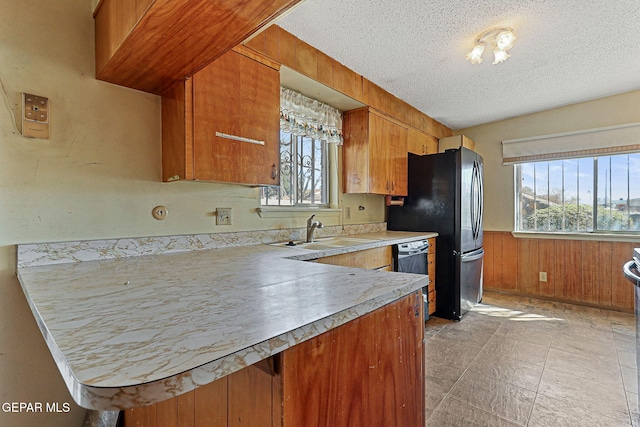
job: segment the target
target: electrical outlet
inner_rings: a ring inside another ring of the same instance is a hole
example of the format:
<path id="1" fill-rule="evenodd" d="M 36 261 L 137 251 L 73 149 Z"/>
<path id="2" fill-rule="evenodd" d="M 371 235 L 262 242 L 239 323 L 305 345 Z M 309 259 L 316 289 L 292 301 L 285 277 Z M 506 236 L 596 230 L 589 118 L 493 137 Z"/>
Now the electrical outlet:
<path id="1" fill-rule="evenodd" d="M 219 225 L 232 225 L 232 208 L 217 208 L 216 211 L 216 224 Z"/>
<path id="2" fill-rule="evenodd" d="M 47 139 L 49 138 L 49 118 L 50 114 L 48 98 L 26 93 L 23 93 L 23 107 L 22 132 L 23 136 L 27 137 Z"/>
<path id="3" fill-rule="evenodd" d="M 547 282 L 547 272 L 539 272 L 539 281 L 542 282 Z"/>
<path id="4" fill-rule="evenodd" d="M 345 207 L 345 219 L 349 219 L 351 218 L 351 214 L 350 207 Z"/>

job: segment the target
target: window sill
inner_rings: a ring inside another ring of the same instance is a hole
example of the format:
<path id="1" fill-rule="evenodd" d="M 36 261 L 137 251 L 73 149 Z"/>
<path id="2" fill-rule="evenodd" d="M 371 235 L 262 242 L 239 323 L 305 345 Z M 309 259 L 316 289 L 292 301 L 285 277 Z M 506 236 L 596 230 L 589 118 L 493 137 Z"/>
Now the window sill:
<path id="1" fill-rule="evenodd" d="M 569 240 L 609 241 L 622 242 L 640 242 L 640 235 L 616 233 L 555 233 L 533 232 L 513 231 L 511 234 L 516 238 L 546 239 Z"/>
<path id="2" fill-rule="evenodd" d="M 263 206 L 256 209 L 261 218 L 298 218 L 296 217 L 305 218 L 312 214 L 319 214 L 325 217 L 332 217 L 339 218 L 342 213 L 342 209 L 319 207 L 279 206 Z"/>

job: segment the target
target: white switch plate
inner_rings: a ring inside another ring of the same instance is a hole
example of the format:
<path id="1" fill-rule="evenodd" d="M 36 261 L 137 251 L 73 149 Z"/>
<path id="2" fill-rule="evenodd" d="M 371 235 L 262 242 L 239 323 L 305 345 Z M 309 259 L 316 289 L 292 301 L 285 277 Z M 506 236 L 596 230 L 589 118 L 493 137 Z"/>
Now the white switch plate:
<path id="1" fill-rule="evenodd" d="M 219 225 L 232 225 L 232 208 L 217 208 L 216 211 L 216 224 Z"/>
<path id="2" fill-rule="evenodd" d="M 539 272 L 539 281 L 542 282 L 547 282 L 547 272 Z"/>
<path id="3" fill-rule="evenodd" d="M 23 93 L 22 135 L 26 137 L 48 139 L 49 137 L 49 119 L 50 115 L 49 102 L 48 98 L 27 93 Z"/>

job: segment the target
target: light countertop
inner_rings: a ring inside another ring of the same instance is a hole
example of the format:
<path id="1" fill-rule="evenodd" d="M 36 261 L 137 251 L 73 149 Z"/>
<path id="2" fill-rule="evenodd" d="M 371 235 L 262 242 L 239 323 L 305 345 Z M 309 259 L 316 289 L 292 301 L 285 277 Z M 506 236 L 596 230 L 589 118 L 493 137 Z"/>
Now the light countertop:
<path id="1" fill-rule="evenodd" d="M 18 275 L 25 294 L 55 360 L 74 399 L 83 407 L 100 410 L 110 410 L 141 406 L 161 401 L 208 383 L 266 358 L 383 306 L 427 285 L 427 276 L 356 269 L 300 261 L 436 236 L 436 233 L 421 233 L 384 231 L 353 236 L 373 240 L 363 245 L 318 251 L 261 244 L 91 261 L 18 267 Z"/>

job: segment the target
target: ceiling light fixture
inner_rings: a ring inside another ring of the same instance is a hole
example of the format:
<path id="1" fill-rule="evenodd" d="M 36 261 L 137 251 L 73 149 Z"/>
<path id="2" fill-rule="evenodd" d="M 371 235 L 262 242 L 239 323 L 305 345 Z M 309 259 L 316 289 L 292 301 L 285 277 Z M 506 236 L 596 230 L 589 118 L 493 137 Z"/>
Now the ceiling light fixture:
<path id="1" fill-rule="evenodd" d="M 466 54 L 465 58 L 473 64 L 478 64 L 483 61 L 482 57 L 487 43 L 491 43 L 494 48 L 494 62 L 491 64 L 497 64 L 502 62 L 509 58 L 510 56 L 507 52 L 513 45 L 517 37 L 511 28 L 494 28 L 481 33 L 476 39 L 474 47 L 470 52 Z"/>

